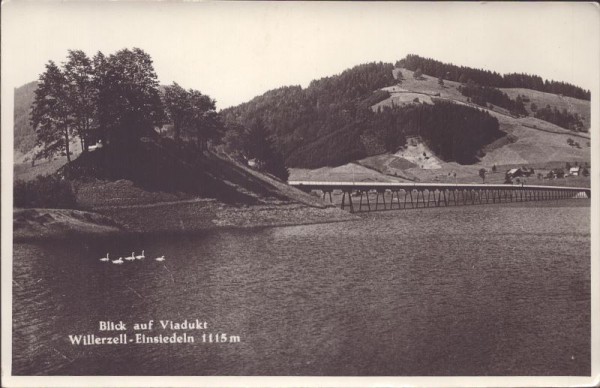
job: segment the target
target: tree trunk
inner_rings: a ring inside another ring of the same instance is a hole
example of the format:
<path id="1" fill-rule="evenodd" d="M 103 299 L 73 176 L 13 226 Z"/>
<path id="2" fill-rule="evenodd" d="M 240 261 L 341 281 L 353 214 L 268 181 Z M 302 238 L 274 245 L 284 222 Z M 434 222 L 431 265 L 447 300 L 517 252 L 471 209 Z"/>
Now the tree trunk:
<path id="1" fill-rule="evenodd" d="M 68 130 L 67 128 L 64 132 L 65 138 L 65 147 L 68 164 L 69 163 L 71 162 L 69 147 L 69 141 Z"/>
<path id="2" fill-rule="evenodd" d="M 84 149 L 86 152 L 89 151 L 89 147 L 90 129 L 90 125 L 89 120 L 86 116 L 85 120 L 85 124 L 84 127 L 85 128 L 84 143 Z"/>

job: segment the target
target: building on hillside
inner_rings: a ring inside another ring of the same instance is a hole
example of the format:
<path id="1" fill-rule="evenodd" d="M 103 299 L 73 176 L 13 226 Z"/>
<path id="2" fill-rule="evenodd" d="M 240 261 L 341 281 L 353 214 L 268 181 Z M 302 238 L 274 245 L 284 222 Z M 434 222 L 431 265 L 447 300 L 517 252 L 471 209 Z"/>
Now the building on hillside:
<path id="1" fill-rule="evenodd" d="M 522 167 L 520 168 L 524 176 L 529 177 L 535 174 L 535 170 L 532 168 Z"/>
<path id="2" fill-rule="evenodd" d="M 406 144 L 412 146 L 417 146 L 421 140 L 421 137 L 417 135 L 414 135 L 410 136 L 406 136 Z"/>
<path id="3" fill-rule="evenodd" d="M 516 177 L 520 177 L 524 176 L 524 173 L 522 169 L 520 168 L 515 168 L 508 170 L 506 173 L 506 177 L 514 178 Z"/>
<path id="4" fill-rule="evenodd" d="M 515 168 L 511 169 L 506 172 L 506 176 L 511 178 L 520 177 L 529 177 L 535 174 L 535 170 L 533 168 L 521 167 L 519 168 Z"/>
<path id="5" fill-rule="evenodd" d="M 551 179 L 564 178 L 565 176 L 565 172 L 563 169 L 559 168 L 557 169 L 550 170 L 546 176 L 546 179 Z"/>
<path id="6" fill-rule="evenodd" d="M 569 175 L 575 176 L 579 176 L 581 174 L 582 170 L 581 166 L 574 166 L 576 167 L 571 167 L 569 171 Z"/>

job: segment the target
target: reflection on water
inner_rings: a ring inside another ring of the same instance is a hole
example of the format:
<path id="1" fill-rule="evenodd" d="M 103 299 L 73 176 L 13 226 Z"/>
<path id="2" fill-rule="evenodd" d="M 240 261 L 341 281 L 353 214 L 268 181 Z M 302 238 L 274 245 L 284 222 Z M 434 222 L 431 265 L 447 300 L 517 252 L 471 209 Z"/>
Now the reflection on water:
<path id="1" fill-rule="evenodd" d="M 138 239 L 134 241 L 80 240 L 59 243 L 19 244 L 14 246 L 13 374 L 88 375 L 542 375 L 590 375 L 590 221 L 588 200 L 397 211 L 363 214 L 360 221 L 317 225 L 216 232 L 191 237 Z M 98 333 L 98 321 L 125 321 L 132 337 L 131 324 L 151 320 L 207 320 L 207 332 L 240 336 L 240 343 L 200 343 L 201 331 L 193 332 L 195 344 L 148 344 L 72 346 L 67 335 Z M 109 250 L 112 259 L 145 249 L 146 259 L 117 265 L 98 261 Z M 152 258 L 165 254 L 166 262 L 156 262 Z"/>

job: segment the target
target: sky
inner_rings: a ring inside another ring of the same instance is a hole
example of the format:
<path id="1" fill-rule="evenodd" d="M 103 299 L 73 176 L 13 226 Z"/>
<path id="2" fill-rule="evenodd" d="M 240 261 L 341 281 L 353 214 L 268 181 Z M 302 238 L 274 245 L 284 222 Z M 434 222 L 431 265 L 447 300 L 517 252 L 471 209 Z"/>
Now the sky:
<path id="1" fill-rule="evenodd" d="M 175 81 L 186 88 L 194 88 L 216 99 L 219 109 L 244 102 L 271 89 L 286 85 L 308 85 L 311 80 L 336 74 L 361 63 L 377 61 L 394 62 L 410 53 L 463 65 L 503 72 L 526 72 L 592 89 L 598 84 L 600 10 L 593 3 L 363 3 L 185 2 L 164 2 L 32 1 L 14 0 L 2 2 L 2 76 L 3 90 L 20 86 L 38 78 L 48 60 L 64 62 L 68 49 L 81 49 L 91 56 L 98 51 L 109 54 L 123 48 L 140 47 L 151 55 L 160 83 L 169 84 Z"/>

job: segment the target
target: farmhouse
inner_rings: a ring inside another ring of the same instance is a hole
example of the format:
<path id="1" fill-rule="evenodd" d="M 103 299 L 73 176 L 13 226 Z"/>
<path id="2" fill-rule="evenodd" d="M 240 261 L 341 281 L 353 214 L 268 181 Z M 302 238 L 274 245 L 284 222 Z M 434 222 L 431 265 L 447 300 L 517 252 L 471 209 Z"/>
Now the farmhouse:
<path id="1" fill-rule="evenodd" d="M 516 177 L 520 177 L 524 175 L 522 170 L 519 168 L 515 168 L 511 169 L 506 172 L 506 176 L 512 178 Z"/>
<path id="2" fill-rule="evenodd" d="M 576 176 L 580 175 L 582 171 L 582 170 L 581 166 L 574 166 L 576 167 L 571 167 L 569 171 L 569 175 Z"/>

